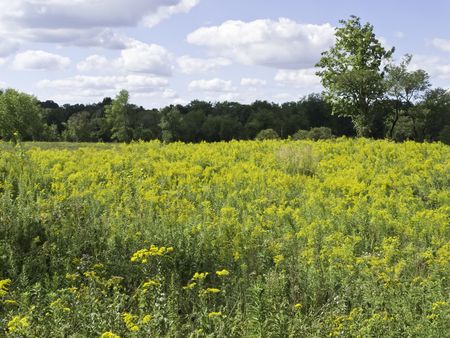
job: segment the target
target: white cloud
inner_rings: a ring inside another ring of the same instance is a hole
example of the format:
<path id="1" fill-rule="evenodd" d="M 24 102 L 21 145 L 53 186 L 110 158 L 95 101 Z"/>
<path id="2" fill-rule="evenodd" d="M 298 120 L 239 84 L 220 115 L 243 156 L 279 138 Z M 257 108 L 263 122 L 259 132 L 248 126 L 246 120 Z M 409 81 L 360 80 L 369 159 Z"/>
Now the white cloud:
<path id="1" fill-rule="evenodd" d="M 23 52 L 16 55 L 13 62 L 13 68 L 17 70 L 57 70 L 66 68 L 71 62 L 69 58 L 39 50 L 29 50 L 24 52 Z"/>
<path id="2" fill-rule="evenodd" d="M 438 57 L 433 56 L 419 55 L 415 55 L 412 60 L 409 68 L 412 70 L 422 69 L 426 71 L 431 77 L 438 79 L 450 79 L 450 64 L 449 62 Z"/>
<path id="3" fill-rule="evenodd" d="M 244 86 L 254 87 L 263 86 L 267 84 L 267 81 L 262 79 L 254 78 L 242 78 L 239 85 Z"/>
<path id="4" fill-rule="evenodd" d="M 5 57 L 10 55 L 14 53 L 19 49 L 20 45 L 20 43 L 16 40 L 2 38 L 0 35 L 1 40 L 0 47 L 0 57 Z"/>
<path id="5" fill-rule="evenodd" d="M 280 68 L 309 68 L 319 60 L 321 52 L 329 48 L 334 43 L 334 28 L 329 24 L 318 25 L 310 24 L 301 24 L 286 18 L 281 18 L 277 21 L 264 19 L 247 22 L 230 20 L 225 22 L 219 26 L 203 27 L 198 29 L 187 36 L 187 41 L 192 44 L 209 47 L 211 53 L 232 59 L 245 64 L 252 64 Z"/>
<path id="6" fill-rule="evenodd" d="M 119 58 L 113 59 L 109 59 L 100 55 L 93 55 L 89 56 L 84 60 L 78 63 L 77 68 L 80 72 L 91 73 L 141 73 L 152 74 L 162 76 L 170 76 L 174 68 L 174 62 L 172 54 L 163 47 L 155 44 L 147 44 L 138 40 L 133 40 L 128 43 L 128 47 L 122 50 Z"/>
<path id="7" fill-rule="evenodd" d="M 274 80 L 282 84 L 289 85 L 302 88 L 306 88 L 317 89 L 320 85 L 320 78 L 315 75 L 316 69 L 314 68 L 308 68 L 310 69 L 290 70 L 280 70 L 275 74 Z"/>
<path id="8" fill-rule="evenodd" d="M 83 72 L 103 71 L 104 69 L 108 69 L 112 66 L 111 65 L 110 61 L 106 58 L 102 56 L 98 55 L 90 55 L 84 60 L 78 63 L 77 66 L 78 71 Z"/>
<path id="9" fill-rule="evenodd" d="M 132 27 L 142 24 L 149 26 L 154 25 L 176 13 L 185 13 L 198 4 L 199 0 L 65 0 L 9 0 L 2 4 L 2 9 L 0 13 L 0 31 L 9 36 L 13 36 L 22 40 L 42 42 L 49 42 L 93 46 L 100 46 L 108 48 L 123 48 L 123 37 L 115 33 L 112 29 L 122 27 Z"/>
<path id="10" fill-rule="evenodd" d="M 231 92 L 236 90 L 232 85 L 233 82 L 217 78 L 212 79 L 208 80 L 203 79 L 199 80 L 195 80 L 189 83 L 188 87 L 190 91 L 195 91 L 218 92 Z"/>
<path id="11" fill-rule="evenodd" d="M 231 64 L 230 60 L 221 57 L 217 58 L 195 58 L 188 56 L 182 56 L 177 59 L 177 63 L 180 70 L 183 73 L 189 74 L 206 72 L 222 67 L 227 66 Z"/>
<path id="12" fill-rule="evenodd" d="M 7 86 L 6 82 L 0 81 L 0 88 L 4 89 L 8 87 Z"/>
<path id="13" fill-rule="evenodd" d="M 450 52 L 450 40 L 443 39 L 439 38 L 434 38 L 432 41 L 432 45 L 437 48 L 443 51 Z"/>
<path id="14" fill-rule="evenodd" d="M 395 37 L 401 39 L 405 37 L 405 33 L 401 31 L 397 31 L 396 33 L 395 31 Z"/>
<path id="15" fill-rule="evenodd" d="M 147 44 L 136 40 L 129 44 L 129 47 L 121 51 L 121 56 L 119 60 L 117 60 L 119 66 L 123 67 L 126 70 L 133 72 L 148 73 L 160 75 L 170 75 L 174 67 L 173 66 L 172 56 L 164 47 L 154 44 Z"/>
<path id="16" fill-rule="evenodd" d="M 74 93 L 81 93 L 81 96 L 91 93 L 95 96 L 103 97 L 105 92 L 106 94 L 120 90 L 124 88 L 130 91 L 137 92 L 156 91 L 168 85 L 168 80 L 164 78 L 160 77 L 145 75 L 110 76 L 79 76 L 56 80 L 42 80 L 37 83 L 38 88 L 44 88 L 55 89 L 61 91 L 71 91 Z"/>
<path id="17" fill-rule="evenodd" d="M 187 13 L 194 7 L 198 4 L 200 0 L 182 0 L 172 5 L 163 6 L 158 8 L 155 13 L 148 16 L 143 20 L 144 24 L 149 27 L 152 27 L 158 24 L 163 20 L 175 14 L 182 13 Z"/>

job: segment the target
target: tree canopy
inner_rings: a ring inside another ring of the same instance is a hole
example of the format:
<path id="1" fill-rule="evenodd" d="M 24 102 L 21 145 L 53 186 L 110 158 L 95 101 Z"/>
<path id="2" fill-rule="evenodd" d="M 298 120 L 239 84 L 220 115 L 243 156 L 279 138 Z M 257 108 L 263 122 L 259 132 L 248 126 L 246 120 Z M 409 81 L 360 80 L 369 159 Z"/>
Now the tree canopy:
<path id="1" fill-rule="evenodd" d="M 331 105 L 333 114 L 351 117 L 358 136 L 370 136 L 374 113 L 378 102 L 383 98 L 385 91 L 384 82 L 385 66 L 392 56 L 394 49 L 386 50 L 374 34 L 372 25 L 368 23 L 363 25 L 358 17 L 352 16 L 347 20 L 340 20 L 342 27 L 337 27 L 335 35 L 336 41 L 334 46 L 322 53 L 322 57 L 316 66 L 321 69 L 316 73 L 321 79 L 324 90 L 324 98 Z"/>

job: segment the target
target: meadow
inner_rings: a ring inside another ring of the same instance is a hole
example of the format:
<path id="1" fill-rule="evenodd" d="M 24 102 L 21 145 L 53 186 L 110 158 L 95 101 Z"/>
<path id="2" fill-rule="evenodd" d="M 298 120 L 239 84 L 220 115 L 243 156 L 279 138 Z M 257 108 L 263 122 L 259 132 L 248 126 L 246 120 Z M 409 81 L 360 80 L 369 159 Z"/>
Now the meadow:
<path id="1" fill-rule="evenodd" d="M 0 144 L 0 336 L 13 337 L 408 337 L 443 337 L 450 329 L 450 147 L 441 143 L 396 143 L 380 140 L 338 138 L 325 141 L 242 141 L 190 144 L 153 142 L 109 145 L 101 144 L 52 144 L 48 143 Z"/>

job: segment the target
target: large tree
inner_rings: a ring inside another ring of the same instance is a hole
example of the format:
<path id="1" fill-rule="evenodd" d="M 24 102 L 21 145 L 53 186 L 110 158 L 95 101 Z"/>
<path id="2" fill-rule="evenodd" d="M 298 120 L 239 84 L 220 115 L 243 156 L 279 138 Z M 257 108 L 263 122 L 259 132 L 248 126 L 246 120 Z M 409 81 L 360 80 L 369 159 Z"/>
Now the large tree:
<path id="1" fill-rule="evenodd" d="M 413 124 L 413 129 L 416 141 L 418 138 L 416 115 L 416 110 L 413 109 L 415 103 L 423 98 L 427 90 L 431 85 L 429 81 L 429 76 L 425 71 L 420 69 L 412 71 L 407 70 L 413 56 L 407 54 L 399 65 L 389 65 L 386 81 L 388 98 L 393 102 L 392 113 L 388 121 L 390 124 L 389 133 L 389 137 L 392 138 L 394 133 L 395 127 L 401 116 L 404 116 L 410 118 Z"/>
<path id="2" fill-rule="evenodd" d="M 34 140 L 38 139 L 43 130 L 42 111 L 35 97 L 17 91 L 13 89 L 8 89 L 1 94 L 0 95 L 0 138 L 4 140 L 9 140 L 17 137 L 24 140 Z"/>
<path id="3" fill-rule="evenodd" d="M 370 130 L 377 104 L 384 95 L 385 89 L 384 85 L 385 67 L 395 49 L 386 50 L 373 32 L 373 26 L 368 23 L 362 25 L 359 17 L 352 16 L 347 20 L 341 20 L 342 27 L 336 28 L 335 36 L 336 38 L 335 45 L 323 53 L 321 58 L 317 65 L 320 69 L 316 74 L 321 78 L 321 82 L 324 88 L 324 98 L 332 107 L 332 113 L 341 116 L 347 116 L 351 118 L 358 136 L 371 136 Z"/>

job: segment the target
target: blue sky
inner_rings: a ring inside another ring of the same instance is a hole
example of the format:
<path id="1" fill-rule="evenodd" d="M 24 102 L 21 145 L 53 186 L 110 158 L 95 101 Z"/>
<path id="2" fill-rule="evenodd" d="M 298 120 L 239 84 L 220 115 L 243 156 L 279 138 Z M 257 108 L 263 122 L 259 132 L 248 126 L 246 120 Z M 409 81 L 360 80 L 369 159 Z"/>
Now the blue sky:
<path id="1" fill-rule="evenodd" d="M 0 14 L 0 88 L 11 87 L 35 95 L 41 100 L 52 99 L 59 103 L 96 103 L 106 96 L 114 97 L 121 88 L 129 90 L 132 102 L 148 108 L 177 103 L 186 103 L 194 99 L 213 101 L 231 100 L 247 103 L 258 99 L 279 102 L 298 100 L 304 95 L 321 90 L 319 80 L 314 74 L 314 64 L 319 60 L 320 52 L 332 46 L 334 29 L 343 20 L 353 14 L 374 25 L 376 34 L 386 46 L 396 46 L 395 60 L 400 60 L 405 53 L 414 54 L 411 69 L 423 68 L 429 73 L 433 86 L 450 87 L 450 28 L 448 24 L 450 1 L 442 0 L 415 1 L 297 0 L 97 0 L 10 0 L 3 2 Z"/>

